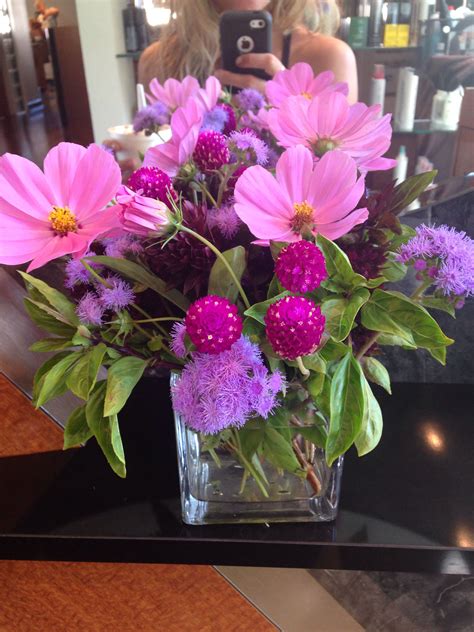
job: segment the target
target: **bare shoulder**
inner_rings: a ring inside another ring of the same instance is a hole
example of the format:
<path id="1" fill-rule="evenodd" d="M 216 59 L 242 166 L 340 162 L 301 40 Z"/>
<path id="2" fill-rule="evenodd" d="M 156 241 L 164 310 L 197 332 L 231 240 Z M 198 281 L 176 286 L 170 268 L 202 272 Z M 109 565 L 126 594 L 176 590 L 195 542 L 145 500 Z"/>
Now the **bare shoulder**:
<path id="1" fill-rule="evenodd" d="M 138 79 L 145 87 L 147 89 L 150 82 L 157 74 L 158 61 L 161 48 L 160 42 L 157 41 L 153 43 L 144 50 L 140 57 L 138 65 Z"/>

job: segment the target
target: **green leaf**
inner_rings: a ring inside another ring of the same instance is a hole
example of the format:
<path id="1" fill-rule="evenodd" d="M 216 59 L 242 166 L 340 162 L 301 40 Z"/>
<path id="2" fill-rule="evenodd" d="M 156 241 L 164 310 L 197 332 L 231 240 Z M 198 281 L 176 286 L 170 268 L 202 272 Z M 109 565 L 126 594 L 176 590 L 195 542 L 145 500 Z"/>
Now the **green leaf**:
<path id="1" fill-rule="evenodd" d="M 250 460 L 260 447 L 263 441 L 265 433 L 265 422 L 260 418 L 255 418 L 247 422 L 244 427 L 238 431 L 242 452 L 247 459 Z"/>
<path id="2" fill-rule="evenodd" d="M 325 238 L 320 234 L 317 235 L 317 244 L 324 254 L 328 276 L 328 280 L 323 283 L 323 287 L 337 291 L 350 289 L 354 287 L 366 284 L 366 279 L 361 275 L 355 273 L 347 256 L 335 243 Z"/>
<path id="3" fill-rule="evenodd" d="M 86 406 L 84 405 L 74 410 L 68 418 L 64 431 L 64 444 L 63 449 L 65 450 L 84 443 L 94 435 L 87 423 L 86 416 Z"/>
<path id="4" fill-rule="evenodd" d="M 289 243 L 285 242 L 270 241 L 270 247 L 271 255 L 275 261 L 278 257 L 282 249 L 286 247 Z"/>
<path id="5" fill-rule="evenodd" d="M 327 437 L 327 433 L 323 425 L 318 426 L 308 426 L 291 428 L 294 434 L 301 434 L 304 438 L 312 443 L 317 446 L 324 449 L 326 445 Z"/>
<path id="6" fill-rule="evenodd" d="M 280 294 L 284 291 L 283 287 L 281 285 L 278 280 L 278 278 L 274 275 L 269 285 L 269 286 L 267 294 L 267 299 L 271 299 Z"/>
<path id="7" fill-rule="evenodd" d="M 377 340 L 377 344 L 384 346 L 399 346 L 407 350 L 411 350 L 418 349 L 412 338 L 412 343 L 407 342 L 405 339 L 395 335 L 387 334 L 380 334 Z"/>
<path id="8" fill-rule="evenodd" d="M 96 262 L 110 269 L 114 270 L 156 292 L 186 312 L 190 304 L 188 299 L 178 291 L 174 289 L 169 289 L 166 283 L 161 279 L 140 265 L 128 260 L 122 259 L 117 259 L 105 256 L 96 256 L 92 257 L 87 257 L 88 261 Z"/>
<path id="9" fill-rule="evenodd" d="M 381 273 L 385 279 L 389 282 L 395 282 L 401 280 L 406 276 L 407 270 L 407 266 L 400 262 L 396 261 L 395 254 L 389 252 L 387 262 L 381 267 Z"/>
<path id="10" fill-rule="evenodd" d="M 26 285 L 34 287 L 45 298 L 49 305 L 50 305 L 65 318 L 68 323 L 74 326 L 79 326 L 80 322 L 75 309 L 75 305 L 63 294 L 57 290 L 49 286 L 44 282 L 26 273 L 19 271 L 19 273 L 25 281 Z"/>
<path id="11" fill-rule="evenodd" d="M 95 385 L 99 371 L 103 361 L 107 348 L 104 343 L 100 343 L 85 352 L 67 376 L 66 383 L 69 389 L 77 396 L 82 399 L 87 400 L 91 391 Z"/>
<path id="12" fill-rule="evenodd" d="M 388 371 L 382 363 L 373 357 L 367 356 L 362 359 L 362 367 L 366 378 L 382 387 L 391 395 L 391 390 L 390 377 Z"/>
<path id="13" fill-rule="evenodd" d="M 125 479 L 126 473 L 124 451 L 119 428 L 117 415 L 103 416 L 103 412 L 106 387 L 106 382 L 101 380 L 96 386 L 91 396 L 86 405 L 86 417 L 88 426 L 93 433 L 108 462 L 115 473 Z"/>
<path id="14" fill-rule="evenodd" d="M 70 355 L 70 352 L 66 351 L 55 355 L 44 362 L 37 370 L 34 376 L 33 383 L 33 387 L 32 398 L 34 402 L 36 400 L 41 389 L 45 376 L 49 371 L 51 369 L 64 358 Z M 64 381 L 62 393 L 67 391 L 67 387 Z"/>
<path id="15" fill-rule="evenodd" d="M 264 319 L 270 305 L 274 303 L 280 299 L 290 295 L 292 293 L 285 291 L 280 294 L 272 298 L 262 302 L 254 304 L 248 309 L 243 314 L 256 320 L 264 325 L 265 323 Z"/>
<path id="16" fill-rule="evenodd" d="M 319 394 L 315 396 L 311 394 L 314 402 L 317 407 L 328 420 L 330 416 L 330 400 L 331 392 L 332 378 L 326 374 L 322 388 Z"/>
<path id="17" fill-rule="evenodd" d="M 259 322 L 250 317 L 246 317 L 243 322 L 242 334 L 250 338 L 251 340 L 256 341 L 263 335 L 265 330 L 263 325 Z"/>
<path id="18" fill-rule="evenodd" d="M 302 359 L 304 366 L 311 371 L 324 374 L 326 371 L 326 362 L 317 351 L 313 353 L 305 356 Z M 290 361 L 286 360 L 285 363 L 289 366 L 296 368 L 298 368 L 298 363 L 295 361 Z"/>
<path id="19" fill-rule="evenodd" d="M 443 366 L 446 365 L 446 358 L 447 354 L 446 351 L 446 347 L 439 347 L 437 348 L 427 349 L 432 356 L 432 357 L 442 364 Z"/>
<path id="20" fill-rule="evenodd" d="M 33 302 L 30 298 L 26 297 L 24 300 L 25 309 L 30 317 L 37 326 L 59 336 L 71 339 L 75 333 L 76 329 L 52 316 L 44 309 Z"/>
<path id="21" fill-rule="evenodd" d="M 148 349 L 153 352 L 155 352 L 160 351 L 163 347 L 163 337 L 162 335 L 158 335 L 149 340 L 147 344 Z"/>
<path id="22" fill-rule="evenodd" d="M 47 338 L 34 342 L 29 348 L 29 350 L 35 352 L 49 352 L 62 350 L 70 348 L 74 345 L 71 339 L 63 338 Z"/>
<path id="23" fill-rule="evenodd" d="M 310 377 L 306 383 L 306 386 L 310 394 L 313 399 L 317 397 L 321 392 L 323 388 L 325 379 L 325 375 L 322 373 L 316 373 Z"/>
<path id="24" fill-rule="evenodd" d="M 361 429 L 366 407 L 363 383 L 364 379 L 360 365 L 352 354 L 348 354 L 340 362 L 334 375 L 331 386 L 330 405 L 330 421 L 328 437 L 326 447 L 326 459 L 330 467 L 338 457 L 345 453 L 354 442 Z"/>
<path id="25" fill-rule="evenodd" d="M 330 335 L 336 342 L 340 342 L 346 339 L 352 328 L 356 316 L 360 309 L 368 300 L 370 296 L 370 292 L 365 288 L 357 288 L 349 298 L 337 297 L 339 298 L 329 298 L 323 301 L 321 306 L 321 310 L 326 319 L 326 329 Z"/>
<path id="26" fill-rule="evenodd" d="M 416 235 L 416 230 L 409 226 L 401 223 L 401 233 L 397 234 L 393 233 L 389 239 L 390 243 L 390 250 L 395 251 L 403 244 L 410 240 L 410 239 Z"/>
<path id="27" fill-rule="evenodd" d="M 291 414 L 288 409 L 284 407 L 280 407 L 271 415 L 265 420 L 265 428 L 271 427 L 278 431 L 288 442 L 292 442 L 291 441 L 292 436 L 290 428 L 290 420 Z"/>
<path id="28" fill-rule="evenodd" d="M 377 289 L 373 293 L 371 299 L 362 309 L 362 324 L 369 329 L 399 336 L 409 344 L 414 344 L 419 347 L 431 349 L 447 346 L 455 342 L 444 334 L 437 323 L 424 308 L 399 292 L 389 292 Z"/>
<path id="29" fill-rule="evenodd" d="M 239 290 L 223 261 L 219 258 L 217 258 L 211 269 L 209 278 L 208 293 L 228 298 L 230 302 L 235 302 L 239 294 Z M 246 266 L 246 252 L 244 246 L 238 246 L 223 252 L 222 255 L 231 267 L 236 277 L 240 281 L 245 270 Z"/>
<path id="30" fill-rule="evenodd" d="M 340 342 L 336 342 L 330 338 L 328 338 L 323 347 L 319 349 L 319 353 L 324 360 L 328 362 L 341 359 L 344 355 L 348 353 L 350 350 L 349 346 Z"/>
<path id="31" fill-rule="evenodd" d="M 103 415 L 108 416 L 116 414 L 122 409 L 134 388 L 141 378 L 148 362 L 140 358 L 130 356 L 124 357 L 115 362 L 108 370 L 107 385 Z"/>
<path id="32" fill-rule="evenodd" d="M 425 191 L 428 186 L 432 183 L 437 173 L 436 169 L 432 171 L 412 176 L 408 178 L 394 189 L 394 194 L 392 198 L 389 210 L 393 214 L 397 214 L 408 207 L 412 202 L 418 198 L 421 193 Z"/>
<path id="33" fill-rule="evenodd" d="M 443 311 L 447 313 L 453 317 L 455 317 L 455 310 L 453 304 L 449 302 L 447 298 L 428 296 L 421 297 L 420 302 L 424 307 L 431 309 L 435 309 Z"/>
<path id="34" fill-rule="evenodd" d="M 38 383 L 38 394 L 35 403 L 35 407 L 39 408 L 51 399 L 58 396 L 67 390 L 66 375 L 74 363 L 78 361 L 81 356 L 81 351 L 68 354 L 53 365 L 41 378 L 41 384 Z"/>
<path id="35" fill-rule="evenodd" d="M 373 450 L 378 444 L 382 435 L 383 425 L 383 418 L 380 406 L 373 393 L 366 379 L 363 383 L 366 405 L 361 429 L 355 440 L 356 447 L 359 457 L 363 456 Z"/>
<path id="36" fill-rule="evenodd" d="M 291 443 L 284 438 L 281 433 L 268 425 L 265 429 L 265 434 L 263 444 L 263 454 L 266 459 L 276 467 L 297 474 L 301 473 L 301 468 L 292 447 Z"/>

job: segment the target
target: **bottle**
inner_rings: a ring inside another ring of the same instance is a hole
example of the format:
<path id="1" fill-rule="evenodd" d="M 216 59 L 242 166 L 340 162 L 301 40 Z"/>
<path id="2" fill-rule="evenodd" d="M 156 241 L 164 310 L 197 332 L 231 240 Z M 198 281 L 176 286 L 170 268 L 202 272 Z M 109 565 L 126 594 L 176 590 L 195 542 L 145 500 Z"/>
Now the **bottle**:
<path id="1" fill-rule="evenodd" d="M 411 2 L 401 1 L 399 3 L 399 16 L 397 32 L 397 47 L 406 47 L 409 45 L 410 33 L 411 6 Z"/>
<path id="2" fill-rule="evenodd" d="M 127 52 L 135 52 L 140 49 L 138 49 L 138 44 L 137 35 L 135 27 L 135 9 L 133 0 L 129 0 L 128 4 L 126 8 L 122 10 L 123 22 L 125 38 L 125 46 Z"/>
<path id="3" fill-rule="evenodd" d="M 135 29 L 136 33 L 138 50 L 144 50 L 149 44 L 149 38 L 147 22 L 147 16 L 146 11 L 144 8 L 137 6 L 137 1 L 135 4 L 134 13 Z"/>
<path id="4" fill-rule="evenodd" d="M 415 69 L 410 67 L 400 68 L 397 84 L 396 99 L 394 113 L 394 120 L 395 128 L 399 131 L 412 131 L 414 126 L 415 115 L 418 87 L 419 77 L 415 73 Z"/>
<path id="5" fill-rule="evenodd" d="M 381 108 L 379 116 L 383 115 L 386 88 L 385 69 L 383 64 L 375 64 L 371 80 L 370 88 L 369 105 L 381 104 Z"/>
<path id="6" fill-rule="evenodd" d="M 136 84 L 137 106 L 137 111 L 141 110 L 147 106 L 147 102 L 144 88 L 143 84 L 139 83 Z"/>
<path id="7" fill-rule="evenodd" d="M 369 31 L 368 34 L 368 45 L 373 47 L 380 46 L 382 39 L 382 14 L 383 0 L 371 0 L 370 5 Z"/>
<path id="8" fill-rule="evenodd" d="M 393 176 L 397 184 L 399 184 L 406 180 L 407 175 L 408 163 L 408 157 L 406 153 L 406 149 L 404 145 L 401 145 L 398 154 L 396 158 L 396 165 L 394 169 Z"/>

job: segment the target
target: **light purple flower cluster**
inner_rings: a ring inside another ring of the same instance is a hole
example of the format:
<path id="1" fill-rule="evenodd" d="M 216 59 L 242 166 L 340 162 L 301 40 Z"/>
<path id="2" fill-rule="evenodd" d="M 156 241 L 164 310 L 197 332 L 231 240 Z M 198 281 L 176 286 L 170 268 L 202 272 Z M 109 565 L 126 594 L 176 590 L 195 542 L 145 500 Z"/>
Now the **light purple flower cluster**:
<path id="1" fill-rule="evenodd" d="M 202 130 L 209 130 L 222 133 L 228 121 L 229 115 L 226 109 L 216 106 L 205 114 L 202 127 Z"/>
<path id="2" fill-rule="evenodd" d="M 139 240 L 130 234 L 125 234 L 119 237 L 107 238 L 102 240 L 102 243 L 105 249 L 106 256 L 117 258 L 124 258 L 128 255 L 137 255 L 143 253 L 143 247 Z"/>
<path id="3" fill-rule="evenodd" d="M 133 128 L 136 133 L 145 130 L 152 132 L 158 127 L 159 127 L 170 122 L 170 114 L 168 108 L 161 102 L 157 102 L 142 109 L 137 112 L 133 121 Z"/>
<path id="4" fill-rule="evenodd" d="M 87 284 L 91 282 L 91 276 L 89 271 L 83 265 L 80 258 L 70 258 L 65 265 L 65 279 L 64 284 L 66 288 L 71 289 L 78 285 Z M 96 270 L 98 270 L 102 267 L 96 263 L 89 262 L 89 265 Z M 91 256 L 95 256 L 96 253 L 89 251 L 83 256 L 86 258 Z"/>
<path id="5" fill-rule="evenodd" d="M 249 89 L 244 89 L 237 94 L 235 98 L 237 104 L 239 108 L 245 111 L 257 111 L 265 105 L 265 100 L 262 94 L 258 90 L 247 88 Z"/>
<path id="6" fill-rule="evenodd" d="M 217 209 L 212 209 L 208 211 L 207 222 L 210 229 L 217 228 L 225 239 L 231 239 L 236 235 L 242 223 L 236 213 L 233 205 L 225 205 Z"/>
<path id="7" fill-rule="evenodd" d="M 130 285 L 118 277 L 113 276 L 106 279 L 108 286 L 95 284 L 95 291 L 89 291 L 82 297 L 77 306 L 76 311 L 81 322 L 85 324 L 96 325 L 102 324 L 104 313 L 108 310 L 118 312 L 130 305 L 135 299 L 135 295 Z"/>
<path id="8" fill-rule="evenodd" d="M 399 249 L 399 260 L 404 263 L 412 264 L 422 278 L 432 278 L 434 286 L 445 296 L 453 295 L 457 297 L 466 297 L 474 294 L 474 240 L 467 236 L 465 232 L 445 225 L 431 226 L 422 225 L 416 228 L 416 235 Z"/>
<path id="9" fill-rule="evenodd" d="M 194 430 L 208 434 L 214 434 L 230 427 L 242 427 L 249 419 L 258 415 L 267 418 L 278 405 L 277 395 L 284 388 L 284 379 L 278 371 L 271 375 L 263 362 L 259 347 L 243 335 L 230 349 L 217 355 L 198 353 L 193 354 L 192 361 L 185 366 L 176 384 L 172 389 L 173 406 L 176 412 L 182 416 L 185 424 Z"/>
<path id="10" fill-rule="evenodd" d="M 235 131 L 230 134 L 230 143 L 229 143 L 231 150 L 237 150 L 246 153 L 247 160 L 251 161 L 263 166 L 267 164 L 269 156 L 269 149 L 267 145 L 254 131 L 249 128 L 239 131 Z"/>

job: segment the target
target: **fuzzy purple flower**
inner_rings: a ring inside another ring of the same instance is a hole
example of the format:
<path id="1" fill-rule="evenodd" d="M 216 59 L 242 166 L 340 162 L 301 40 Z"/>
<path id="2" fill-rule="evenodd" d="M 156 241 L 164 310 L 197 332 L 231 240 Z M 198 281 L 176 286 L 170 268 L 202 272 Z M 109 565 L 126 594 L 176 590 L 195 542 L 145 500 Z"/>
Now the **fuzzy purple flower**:
<path id="1" fill-rule="evenodd" d="M 106 309 L 110 309 L 117 312 L 123 309 L 135 300 L 135 295 L 130 285 L 118 277 L 111 277 L 107 279 L 109 287 L 103 286 L 99 286 L 97 289 L 102 306 Z"/>
<path id="2" fill-rule="evenodd" d="M 193 155 L 194 160 L 201 171 L 206 172 L 217 170 L 230 161 L 230 153 L 227 144 L 227 139 L 222 133 L 211 131 L 204 131 L 199 134 L 198 140 Z"/>
<path id="3" fill-rule="evenodd" d="M 219 106 L 215 106 L 212 110 L 208 111 L 204 116 L 202 130 L 209 130 L 222 133 L 223 132 L 228 120 L 228 112 Z"/>
<path id="4" fill-rule="evenodd" d="M 165 173 L 157 167 L 141 167 L 131 174 L 126 185 L 135 192 L 145 197 L 159 200 L 165 204 L 170 205 L 169 194 L 177 202 L 178 196 L 173 187 L 171 178 Z"/>
<path id="5" fill-rule="evenodd" d="M 231 239 L 236 235 L 242 223 L 240 219 L 237 215 L 233 206 L 234 205 L 225 205 L 217 209 L 213 209 L 208 212 L 207 220 L 209 228 L 212 229 L 217 228 L 224 238 Z"/>
<path id="6" fill-rule="evenodd" d="M 186 353 L 185 337 L 187 332 L 185 324 L 181 322 L 176 322 L 173 326 L 171 332 L 171 342 L 170 347 L 173 353 L 179 358 L 185 357 Z"/>
<path id="7" fill-rule="evenodd" d="M 172 390 L 172 395 L 174 410 L 182 416 L 185 424 L 196 431 L 208 434 L 214 434 L 230 427 L 242 427 L 248 420 L 257 415 L 267 418 L 278 405 L 278 394 L 284 387 L 284 381 L 281 373 L 270 374 L 263 362 L 259 347 L 243 335 L 231 348 L 216 355 L 194 353 L 192 360 L 186 365 Z"/>
<path id="8" fill-rule="evenodd" d="M 70 258 L 65 265 L 65 287 L 71 289 L 77 285 L 86 284 L 90 283 L 91 279 L 90 272 L 85 267 L 79 258 Z M 90 266 L 95 269 L 100 269 L 101 265 L 88 261 Z M 95 253 L 89 251 L 83 256 L 86 257 L 95 256 Z"/>
<path id="9" fill-rule="evenodd" d="M 125 234 L 119 237 L 107 238 L 102 240 L 102 244 L 104 247 L 106 256 L 121 259 L 125 258 L 128 255 L 140 255 L 143 251 L 143 246 L 133 235 Z"/>
<path id="10" fill-rule="evenodd" d="M 98 296 L 92 292 L 87 292 L 81 299 L 78 304 L 76 310 L 78 316 L 81 322 L 85 324 L 96 325 L 101 325 L 103 314 L 105 310 Z"/>
<path id="11" fill-rule="evenodd" d="M 170 122 L 170 113 L 167 107 L 162 102 L 157 102 L 143 108 L 137 112 L 133 121 L 133 128 L 135 133 L 145 130 L 146 131 L 153 132 L 161 126 Z"/>
<path id="12" fill-rule="evenodd" d="M 248 111 L 252 111 L 257 112 L 261 108 L 265 106 L 265 99 L 263 95 L 257 90 L 248 88 L 249 89 L 244 89 L 237 94 L 235 98 L 238 106 L 241 110 Z"/>
<path id="13" fill-rule="evenodd" d="M 320 308 L 307 298 L 294 296 L 290 296 L 281 299 L 270 305 L 265 317 L 266 333 L 273 350 L 282 358 L 294 360 L 300 356 L 304 356 L 314 352 L 321 340 L 325 325 L 325 317 L 321 313 Z"/>
<path id="14" fill-rule="evenodd" d="M 268 147 L 264 141 L 260 139 L 254 131 L 250 129 L 232 132 L 230 136 L 230 148 L 234 151 L 243 152 L 246 159 L 263 166 L 268 162 L 269 151 Z"/>
<path id="15" fill-rule="evenodd" d="M 211 354 L 216 354 L 229 349 L 240 337 L 242 330 L 242 320 L 237 312 L 237 307 L 225 298 L 208 294 L 194 302 L 188 310 L 185 321 L 186 329 L 188 334 L 198 351 Z"/>
<path id="16" fill-rule="evenodd" d="M 327 273 L 324 256 L 318 247 L 311 242 L 305 240 L 301 240 L 290 244 L 282 249 L 278 257 L 275 268 L 275 273 L 282 286 L 287 290 L 294 292 L 300 292 L 304 293 L 313 291 L 320 286 L 321 282 L 327 278 Z"/>
<path id="17" fill-rule="evenodd" d="M 474 294 L 474 241 L 462 231 L 458 231 L 454 228 L 444 225 L 438 227 L 422 225 L 417 227 L 415 236 L 400 248 L 398 258 L 401 262 L 413 265 L 420 280 L 432 278 L 434 286 L 443 296 L 465 297 Z"/>

